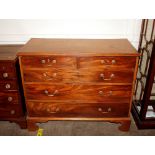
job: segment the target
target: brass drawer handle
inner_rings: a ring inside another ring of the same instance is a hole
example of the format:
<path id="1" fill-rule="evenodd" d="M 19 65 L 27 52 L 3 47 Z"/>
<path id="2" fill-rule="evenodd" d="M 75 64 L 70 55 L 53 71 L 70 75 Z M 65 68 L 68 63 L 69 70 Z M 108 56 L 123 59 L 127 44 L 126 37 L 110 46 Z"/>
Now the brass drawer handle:
<path id="1" fill-rule="evenodd" d="M 103 109 L 102 108 L 98 108 L 98 111 L 104 114 L 107 113 L 111 112 L 112 110 L 110 107 L 106 110 L 108 111 L 103 111 Z"/>
<path id="2" fill-rule="evenodd" d="M 111 96 L 113 92 L 111 91 L 109 91 L 109 96 Z"/>
<path id="3" fill-rule="evenodd" d="M 43 76 L 46 77 L 46 80 L 53 80 L 53 77 L 54 79 L 57 75 L 57 73 L 53 73 L 52 77 L 50 77 L 47 73 L 46 71 L 44 74 L 43 72 Z"/>
<path id="4" fill-rule="evenodd" d="M 98 93 L 100 94 L 98 95 L 102 95 L 100 96 L 104 95 L 103 91 L 100 90 Z"/>
<path id="5" fill-rule="evenodd" d="M 100 78 L 101 78 L 106 81 L 108 81 L 113 80 L 111 79 L 115 77 L 116 76 L 112 73 L 110 76 L 110 78 L 106 79 L 103 73 L 100 74 Z"/>
<path id="6" fill-rule="evenodd" d="M 6 89 L 10 89 L 11 87 L 11 85 L 10 84 L 6 84 L 5 87 Z"/>
<path id="7" fill-rule="evenodd" d="M 112 62 L 112 64 L 116 64 L 116 60 L 113 59 Z"/>
<path id="8" fill-rule="evenodd" d="M 111 62 L 108 60 L 101 60 L 101 64 L 105 64 Z"/>
<path id="9" fill-rule="evenodd" d="M 15 113 L 15 110 L 11 110 L 10 113 L 12 115 L 16 114 Z"/>
<path id="10" fill-rule="evenodd" d="M 109 64 L 110 62 L 109 60 L 101 60 L 101 64 Z M 112 64 L 116 64 L 116 60 L 113 59 L 111 62 L 111 63 Z"/>
<path id="11" fill-rule="evenodd" d="M 42 59 L 41 62 L 43 64 L 47 63 L 46 62 L 46 60 Z"/>
<path id="12" fill-rule="evenodd" d="M 6 78 L 8 77 L 8 73 L 3 73 L 3 77 Z"/>
<path id="13" fill-rule="evenodd" d="M 42 59 L 41 62 L 42 64 L 46 64 L 46 60 L 44 59 Z M 48 64 L 50 61 L 50 59 L 47 59 Z M 51 65 L 46 65 L 49 66 L 53 66 Z"/>
<path id="14" fill-rule="evenodd" d="M 9 103 L 10 102 L 14 99 L 13 98 L 9 96 L 8 99 Z"/>
<path id="15" fill-rule="evenodd" d="M 59 92 L 60 91 L 56 90 L 52 93 L 54 94 L 49 94 L 48 90 L 45 90 L 44 93 L 48 96 L 54 96 L 58 94 Z"/>
<path id="16" fill-rule="evenodd" d="M 47 61 L 44 59 L 42 59 L 41 62 L 43 64 L 47 63 L 45 62 L 50 63 L 51 61 L 50 59 L 47 59 Z M 55 64 L 56 64 L 57 61 L 54 59 L 53 58 L 52 63 Z M 51 63 L 50 65 L 46 65 L 48 66 L 52 66 Z"/>
<path id="17" fill-rule="evenodd" d="M 60 110 L 58 107 L 57 108 L 56 107 L 54 111 L 49 108 L 47 108 L 47 112 L 49 113 L 53 113 L 51 114 L 59 112 Z"/>
<path id="18" fill-rule="evenodd" d="M 100 96 L 103 96 L 104 95 L 104 92 L 101 90 L 98 92 Z M 109 91 L 109 94 L 107 96 L 111 96 L 112 95 L 112 91 Z M 105 95 L 106 96 L 106 95 Z"/>
<path id="19" fill-rule="evenodd" d="M 53 64 L 56 64 L 57 61 L 54 59 L 52 61 Z"/>

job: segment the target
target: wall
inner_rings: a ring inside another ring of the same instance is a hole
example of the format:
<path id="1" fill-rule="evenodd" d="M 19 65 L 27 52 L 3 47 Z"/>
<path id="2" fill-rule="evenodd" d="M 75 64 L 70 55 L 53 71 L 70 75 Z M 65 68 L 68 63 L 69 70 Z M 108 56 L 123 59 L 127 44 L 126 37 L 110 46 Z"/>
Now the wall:
<path id="1" fill-rule="evenodd" d="M 24 43 L 33 37 L 54 38 L 128 38 L 131 42 L 137 49 L 138 45 L 139 37 L 141 22 L 141 20 L 130 20 L 124 19 L 118 20 L 114 19 L 116 20 L 0 20 L 0 44 L 7 44 Z"/>

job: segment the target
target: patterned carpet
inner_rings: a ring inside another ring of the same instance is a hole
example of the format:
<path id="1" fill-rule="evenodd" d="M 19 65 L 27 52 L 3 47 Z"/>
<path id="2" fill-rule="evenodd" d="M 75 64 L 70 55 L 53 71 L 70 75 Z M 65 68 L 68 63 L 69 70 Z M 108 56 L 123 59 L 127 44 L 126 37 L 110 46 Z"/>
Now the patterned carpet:
<path id="1" fill-rule="evenodd" d="M 123 132 L 118 130 L 118 128 L 119 124 L 115 124 L 106 122 L 96 122 L 76 121 L 51 121 L 47 123 L 45 123 L 39 124 L 39 127 L 43 129 L 43 135 L 46 136 L 141 136 L 150 136 L 155 135 L 155 129 L 145 130 L 138 130 L 132 118 L 132 120 L 130 130 L 129 132 Z M 37 131 L 35 132 L 28 132 L 28 130 L 24 129 L 20 129 L 19 126 L 14 123 L 10 123 L 6 121 L 0 121 L 0 135 L 3 136 L 3 135 L 6 136 L 35 136 L 37 135 Z"/>

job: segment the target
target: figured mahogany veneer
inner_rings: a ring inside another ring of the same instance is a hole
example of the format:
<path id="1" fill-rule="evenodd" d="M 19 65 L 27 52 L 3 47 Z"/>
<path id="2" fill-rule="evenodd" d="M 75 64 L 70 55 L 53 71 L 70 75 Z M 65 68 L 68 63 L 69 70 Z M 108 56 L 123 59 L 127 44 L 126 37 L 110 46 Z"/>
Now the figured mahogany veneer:
<path id="1" fill-rule="evenodd" d="M 24 77 L 24 81 L 27 82 L 35 82 L 33 81 L 39 82 L 43 82 L 41 81 L 48 82 L 74 82 L 78 81 L 78 72 L 74 71 L 75 70 L 65 69 L 50 69 L 44 68 L 46 69 L 39 68 L 37 69 L 24 69 L 23 71 Z"/>
<path id="2" fill-rule="evenodd" d="M 119 129 L 125 131 L 129 130 L 130 124 L 130 112 L 133 89 L 137 68 L 137 61 L 139 55 L 129 42 L 125 39 L 113 39 L 109 40 L 97 39 L 31 39 L 20 51 L 18 54 L 20 62 L 20 66 L 24 91 L 28 113 L 27 120 L 29 130 L 35 130 L 38 128 L 35 123 L 40 122 L 45 122 L 49 120 L 85 120 L 108 121 L 123 124 Z"/>
<path id="3" fill-rule="evenodd" d="M 110 86 L 100 85 L 91 85 L 71 84 L 56 84 L 58 85 L 47 83 L 49 84 L 27 84 L 25 85 L 25 89 L 27 93 L 26 97 L 30 100 L 46 100 L 61 102 L 64 101 L 71 100 L 74 102 L 91 102 L 96 103 L 101 102 L 99 103 L 106 102 L 123 102 L 127 103 L 130 101 L 131 91 L 131 86 L 129 85 L 126 86 L 122 85 L 118 86 L 114 86 L 108 85 Z M 38 95 L 37 99 L 36 98 L 36 94 Z"/>
<path id="4" fill-rule="evenodd" d="M 76 67 L 76 58 L 74 57 L 67 57 L 69 56 L 64 57 L 54 56 L 55 57 L 51 56 L 40 56 L 42 57 L 35 56 L 37 57 L 31 56 L 26 56 L 28 57 L 23 57 L 21 61 L 22 61 L 23 67 L 25 66 L 27 68 L 36 68 L 34 67 L 41 68 L 47 67 L 50 68 L 66 68 L 75 69 Z"/>
<path id="5" fill-rule="evenodd" d="M 95 67 L 97 68 L 104 69 L 105 67 L 109 68 L 110 67 L 117 67 L 117 69 L 120 67 L 125 69 L 129 69 L 134 68 L 136 62 L 135 58 L 131 57 L 127 57 L 129 58 L 127 60 L 126 57 L 120 56 L 122 57 L 112 57 L 110 56 L 106 57 L 101 56 L 99 57 L 81 57 L 77 60 L 79 60 L 79 68 L 87 68 L 92 69 L 90 68 L 94 69 Z"/>
<path id="6" fill-rule="evenodd" d="M 116 68 L 110 67 L 112 68 L 106 68 L 102 69 L 96 68 L 93 70 L 92 68 L 90 69 L 81 69 L 77 70 L 63 69 L 49 69 L 45 68 L 45 69 L 40 68 L 36 69 L 25 69 L 23 70 L 24 78 L 25 82 L 34 82 L 32 81 L 40 82 L 44 81 L 45 82 L 64 82 L 68 83 L 79 82 L 83 82 L 87 83 L 89 82 L 93 82 L 108 83 L 106 82 L 115 83 L 127 83 L 131 84 L 133 80 L 133 76 L 134 72 L 133 70 Z"/>
<path id="7" fill-rule="evenodd" d="M 117 103 L 117 106 L 111 103 L 106 103 L 104 104 L 100 103 L 98 104 L 94 103 L 88 104 L 90 103 L 73 103 L 75 102 L 69 103 L 62 103 L 38 102 L 29 102 L 31 101 L 27 102 L 28 112 L 29 116 L 33 116 L 50 117 L 71 117 L 69 118 L 77 117 L 75 118 L 87 117 L 91 118 L 91 117 L 95 118 L 96 117 L 128 117 L 128 113 L 129 105 L 128 103 Z"/>

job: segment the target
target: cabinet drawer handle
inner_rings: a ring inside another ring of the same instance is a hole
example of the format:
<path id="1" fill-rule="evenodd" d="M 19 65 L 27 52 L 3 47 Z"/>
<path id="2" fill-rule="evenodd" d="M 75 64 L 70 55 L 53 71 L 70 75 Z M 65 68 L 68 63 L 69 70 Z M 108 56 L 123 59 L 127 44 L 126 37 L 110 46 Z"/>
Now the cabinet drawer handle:
<path id="1" fill-rule="evenodd" d="M 13 98 L 9 96 L 8 99 L 9 103 L 10 102 L 14 99 Z"/>
<path id="2" fill-rule="evenodd" d="M 105 64 L 111 62 L 108 60 L 101 60 L 101 64 Z"/>
<path id="3" fill-rule="evenodd" d="M 46 80 L 53 80 L 53 77 L 54 79 L 57 75 L 57 73 L 53 73 L 52 77 L 50 77 L 47 73 L 43 73 L 43 76 L 46 77 Z"/>
<path id="4" fill-rule="evenodd" d="M 112 62 L 112 64 L 116 64 L 116 60 L 113 59 Z"/>
<path id="5" fill-rule="evenodd" d="M 109 96 L 111 96 L 113 92 L 111 91 L 109 91 Z"/>
<path id="6" fill-rule="evenodd" d="M 53 64 L 56 64 L 57 61 L 54 59 L 52 61 Z"/>
<path id="7" fill-rule="evenodd" d="M 106 95 L 103 94 L 105 93 L 101 90 L 98 92 L 100 96 L 104 96 L 103 95 L 106 96 Z M 111 96 L 112 95 L 112 91 L 109 91 L 109 94 L 107 96 Z"/>
<path id="8" fill-rule="evenodd" d="M 41 62 L 42 64 L 46 64 L 46 60 L 44 59 L 42 59 Z M 51 62 L 50 61 L 50 59 L 47 59 L 47 63 Z M 51 65 L 48 64 L 45 66 L 53 66 L 50 64 Z"/>
<path id="9" fill-rule="evenodd" d="M 49 113 L 53 113 L 51 114 L 59 112 L 60 110 L 58 107 L 57 108 L 56 107 L 54 111 L 49 108 L 47 108 L 47 112 Z"/>
<path id="10" fill-rule="evenodd" d="M 101 78 L 106 81 L 108 81 L 113 80 L 111 79 L 115 77 L 116 76 L 112 73 L 110 76 L 110 78 L 105 79 L 107 78 L 105 78 L 103 73 L 100 74 L 100 78 Z"/>
<path id="11" fill-rule="evenodd" d="M 42 59 L 41 62 L 43 64 L 47 63 L 46 62 L 46 60 Z"/>
<path id="12" fill-rule="evenodd" d="M 110 62 L 109 60 L 101 60 L 101 64 L 109 64 Z M 113 59 L 111 62 L 111 63 L 112 64 L 116 64 L 116 60 Z"/>
<path id="13" fill-rule="evenodd" d="M 58 94 L 59 92 L 60 91 L 56 90 L 52 93 L 54 94 L 49 94 L 48 90 L 45 90 L 44 93 L 48 96 L 54 96 Z"/>
<path id="14" fill-rule="evenodd" d="M 102 108 L 98 108 L 98 111 L 104 114 L 107 113 L 111 112 L 112 110 L 110 107 L 105 111 L 104 112 Z"/>
<path id="15" fill-rule="evenodd" d="M 103 91 L 99 91 L 99 93 L 98 91 L 99 95 L 103 96 L 104 95 Z"/>
<path id="16" fill-rule="evenodd" d="M 8 73 L 3 73 L 3 77 L 6 78 L 8 77 Z"/>
<path id="17" fill-rule="evenodd" d="M 47 63 L 45 62 L 50 63 L 51 61 L 50 59 L 47 59 L 47 61 L 44 59 L 42 59 L 41 62 L 43 64 Z M 54 59 L 53 58 L 52 63 L 55 64 L 56 64 L 57 61 Z M 52 66 L 51 63 L 50 65 L 46 65 L 48 66 Z"/>
<path id="18" fill-rule="evenodd" d="M 6 84 L 5 87 L 6 89 L 10 89 L 11 87 L 11 85 L 10 84 Z"/>
<path id="19" fill-rule="evenodd" d="M 16 114 L 15 113 L 15 110 L 11 110 L 10 113 L 12 115 Z"/>

